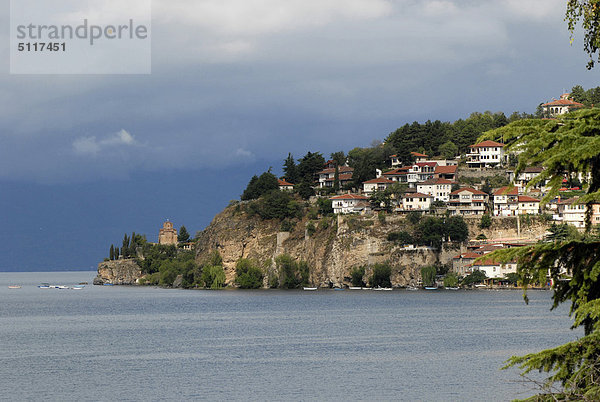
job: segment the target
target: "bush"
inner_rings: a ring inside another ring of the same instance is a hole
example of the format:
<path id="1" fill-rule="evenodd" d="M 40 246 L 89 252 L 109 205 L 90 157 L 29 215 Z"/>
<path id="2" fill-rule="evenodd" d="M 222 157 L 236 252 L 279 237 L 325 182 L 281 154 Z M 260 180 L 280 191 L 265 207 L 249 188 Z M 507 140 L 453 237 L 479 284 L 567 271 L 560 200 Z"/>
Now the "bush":
<path id="1" fill-rule="evenodd" d="M 466 286 L 483 282 L 487 277 L 483 271 L 475 270 L 477 271 L 474 271 L 470 274 L 463 278 L 462 284 Z"/>
<path id="2" fill-rule="evenodd" d="M 459 282 L 458 275 L 453 272 L 449 272 L 444 278 L 443 283 L 445 287 L 457 287 Z"/>
<path id="3" fill-rule="evenodd" d="M 370 283 L 371 287 L 391 287 L 391 282 L 390 278 L 391 274 L 391 267 L 386 263 L 382 264 L 374 264 L 373 269 L 372 275 L 370 279 Z"/>
<path id="4" fill-rule="evenodd" d="M 352 286 L 358 287 L 362 287 L 365 286 L 363 279 L 365 272 L 365 267 L 356 267 L 351 270 L 350 275 L 351 273 L 351 280 Z"/>
<path id="5" fill-rule="evenodd" d="M 490 227 L 492 223 L 492 219 L 491 219 L 490 215 L 486 214 L 482 216 L 479 226 L 482 229 L 486 229 Z"/>
<path id="6" fill-rule="evenodd" d="M 320 198 L 317 200 L 318 212 L 323 216 L 325 216 L 332 215 L 334 211 L 333 212 L 332 202 L 330 199 L 326 198 Z"/>
<path id="7" fill-rule="evenodd" d="M 278 190 L 273 190 L 262 197 L 257 201 L 250 205 L 250 212 L 257 214 L 263 219 L 280 219 L 302 217 L 302 206 L 297 202 L 286 192 Z"/>
<path id="8" fill-rule="evenodd" d="M 381 224 L 385 224 L 386 220 L 386 216 L 385 212 L 381 211 L 378 214 L 378 219 L 380 223 Z"/>
<path id="9" fill-rule="evenodd" d="M 415 211 L 412 211 L 407 214 L 407 219 L 411 224 L 415 225 L 419 223 L 421 219 L 421 215 L 420 213 Z"/>
<path id="10" fill-rule="evenodd" d="M 214 266 L 208 265 L 203 267 L 201 278 L 206 288 L 215 289 L 219 289 L 223 287 L 226 279 L 224 270 L 222 266 L 218 265 Z"/>
<path id="11" fill-rule="evenodd" d="M 313 235 L 316 231 L 316 228 L 313 222 L 311 221 L 309 221 L 306 225 L 306 230 L 309 237 Z"/>
<path id="12" fill-rule="evenodd" d="M 262 287 L 264 275 L 261 269 L 257 266 L 249 259 L 241 258 L 236 264 L 236 277 L 235 281 L 241 289 L 257 289 Z"/>
<path id="13" fill-rule="evenodd" d="M 431 286 L 435 283 L 436 273 L 437 275 L 437 270 L 435 266 L 426 266 L 422 268 L 421 269 L 421 275 L 422 281 L 424 286 Z"/>
<path id="14" fill-rule="evenodd" d="M 397 242 L 403 244 L 412 244 L 413 242 L 413 238 L 410 233 L 403 231 L 399 231 L 401 232 L 392 232 L 388 233 L 387 238 L 388 241 Z"/>
<path id="15" fill-rule="evenodd" d="M 308 284 L 309 274 L 309 267 L 307 262 L 303 261 L 296 262 L 290 255 L 282 254 L 275 259 L 275 260 L 281 280 L 276 281 L 281 288 L 292 289 L 297 288 L 300 286 L 304 286 Z M 274 279 L 272 284 L 275 284 Z"/>
<path id="16" fill-rule="evenodd" d="M 282 222 L 279 230 L 282 232 L 291 232 L 293 231 L 295 227 L 295 223 L 287 219 L 286 219 L 282 221 Z"/>

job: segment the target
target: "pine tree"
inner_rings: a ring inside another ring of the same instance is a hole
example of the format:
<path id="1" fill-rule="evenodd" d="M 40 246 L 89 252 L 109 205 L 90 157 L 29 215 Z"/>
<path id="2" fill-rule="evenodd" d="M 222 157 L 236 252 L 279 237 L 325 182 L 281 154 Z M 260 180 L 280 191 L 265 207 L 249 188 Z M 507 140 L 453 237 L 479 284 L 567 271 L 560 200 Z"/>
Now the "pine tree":
<path id="1" fill-rule="evenodd" d="M 553 282 L 553 309 L 565 302 L 571 302 L 570 314 L 574 316 L 573 328 L 584 327 L 584 337 L 555 348 L 510 359 L 506 367 L 519 366 L 524 375 L 533 370 L 552 373 L 547 379 L 542 390 L 541 400 L 598 400 L 600 396 L 600 242 L 593 236 L 584 236 L 582 240 L 563 239 L 553 234 L 553 241 L 529 246 L 498 251 L 489 256 L 504 262 L 518 260 L 518 274 L 524 287 L 547 280 L 548 273 Z M 519 161 L 515 173 L 516 177 L 526 166 L 544 166 L 544 171 L 528 184 L 528 188 L 548 179 L 551 189 L 542 201 L 547 202 L 558 194 L 565 174 L 580 173 L 591 176 L 586 193 L 579 201 L 587 205 L 586 232 L 590 231 L 591 206 L 594 201 L 600 200 L 600 110 L 593 109 L 572 112 L 553 120 L 521 120 L 499 129 L 486 133 L 481 139 L 491 139 L 504 138 L 509 150 L 520 149 Z M 564 271 L 570 276 L 570 281 L 562 280 Z M 562 386 L 558 392 L 551 391 L 556 384 Z"/>
<path id="2" fill-rule="evenodd" d="M 129 252 L 129 239 L 126 233 L 124 236 L 124 238 L 122 244 L 121 252 L 123 256 L 123 258 L 128 258 Z"/>
<path id="3" fill-rule="evenodd" d="M 114 251 L 114 245 L 111 244 L 109 254 L 109 258 L 110 260 L 114 260 L 115 258 L 114 253 L 115 249 Z"/>
<path id="4" fill-rule="evenodd" d="M 184 225 L 183 224 L 180 228 L 178 236 L 178 242 L 182 243 L 187 242 L 189 241 L 190 237 L 190 235 Z"/>

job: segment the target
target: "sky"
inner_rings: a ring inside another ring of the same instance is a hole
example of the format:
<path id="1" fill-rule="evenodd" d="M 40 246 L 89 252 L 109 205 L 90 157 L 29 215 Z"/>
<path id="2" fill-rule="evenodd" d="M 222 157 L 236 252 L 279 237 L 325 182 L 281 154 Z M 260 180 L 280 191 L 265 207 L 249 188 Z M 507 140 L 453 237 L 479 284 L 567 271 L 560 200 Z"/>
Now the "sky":
<path id="1" fill-rule="evenodd" d="M 539 103 L 549 101 L 578 84 L 585 88 L 598 87 L 598 70 L 587 71 L 581 31 L 576 33 L 572 46 L 564 19 L 564 0 L 450 1 L 380 0 L 158 0 L 152 1 L 151 52 L 151 75 L 21 75 L 9 73 L 9 29 L 0 30 L 0 211 L 0 271 L 31 271 L 93 269 L 107 255 L 111 243 L 120 244 L 125 232 L 143 233 L 154 242 L 165 218 L 193 233 L 203 229 L 231 199 L 238 199 L 252 175 L 271 168 L 278 174 L 289 151 L 298 159 L 308 151 L 329 153 L 368 145 L 408 122 L 432 120 L 453 121 L 477 111 L 534 112 Z M 9 0 L 0 0 L 0 26 L 9 26 Z"/>

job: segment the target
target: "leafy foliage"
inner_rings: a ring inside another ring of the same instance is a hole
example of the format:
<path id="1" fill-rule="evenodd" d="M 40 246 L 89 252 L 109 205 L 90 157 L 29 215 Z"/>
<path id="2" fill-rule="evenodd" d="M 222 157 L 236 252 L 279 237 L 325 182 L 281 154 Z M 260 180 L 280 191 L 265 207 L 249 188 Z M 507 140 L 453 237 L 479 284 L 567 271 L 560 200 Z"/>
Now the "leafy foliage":
<path id="1" fill-rule="evenodd" d="M 282 254 L 275 259 L 276 266 L 279 273 L 279 277 L 278 284 L 283 288 L 288 289 L 292 289 L 308 285 L 309 273 L 309 267 L 307 262 L 303 261 L 296 261 L 290 256 L 286 254 Z"/>
<path id="2" fill-rule="evenodd" d="M 182 225 L 179 230 L 178 237 L 178 242 L 188 242 L 190 238 L 190 235 L 184 225 Z"/>
<path id="3" fill-rule="evenodd" d="M 276 176 L 269 172 L 265 172 L 259 177 L 253 176 L 248 184 L 241 197 L 241 200 L 251 200 L 256 199 L 274 190 L 279 190 L 278 180 Z"/>
<path id="4" fill-rule="evenodd" d="M 302 217 L 302 207 L 287 191 L 273 190 L 250 205 L 249 209 L 251 213 L 257 214 L 263 219 L 280 219 Z"/>
<path id="5" fill-rule="evenodd" d="M 262 287 L 264 275 L 261 269 L 252 261 L 248 259 L 242 258 L 237 261 L 236 266 L 236 277 L 235 281 L 241 289 L 257 289 Z"/>
<path id="6" fill-rule="evenodd" d="M 205 287 L 212 289 L 219 289 L 223 287 L 226 279 L 224 270 L 221 265 L 208 265 L 203 267 L 202 272 L 201 279 Z"/>
<path id="7" fill-rule="evenodd" d="M 451 272 L 447 273 L 443 280 L 443 283 L 445 287 L 457 287 L 459 283 L 459 279 L 457 274 L 454 272 Z"/>
<path id="8" fill-rule="evenodd" d="M 480 221 L 479 226 L 482 229 L 486 229 L 490 227 L 492 223 L 492 220 L 489 214 L 484 214 L 486 215 L 483 215 Z"/>
<path id="9" fill-rule="evenodd" d="M 435 266 L 426 266 L 421 268 L 421 275 L 422 281 L 424 286 L 432 286 L 435 282 L 435 281 L 437 270 Z"/>
<path id="10" fill-rule="evenodd" d="M 475 270 L 470 274 L 463 278 L 462 283 L 463 285 L 468 286 L 475 284 L 477 284 L 483 282 L 487 277 L 484 272 L 479 270 Z"/>
<path id="11" fill-rule="evenodd" d="M 573 40 L 573 34 L 581 19 L 582 27 L 585 33 L 583 42 L 584 46 L 584 50 L 589 56 L 589 60 L 586 67 L 589 69 L 593 68 L 595 64 L 594 58 L 600 47 L 600 11 L 597 0 L 568 0 L 565 19 L 568 23 L 568 28 L 571 34 L 571 44 Z"/>
<path id="12" fill-rule="evenodd" d="M 379 264 L 375 264 L 372 269 L 372 274 L 369 280 L 370 286 L 375 287 L 391 287 L 391 282 L 390 278 L 391 274 L 391 268 L 389 264 L 385 263 L 381 263 Z"/>
<path id="13" fill-rule="evenodd" d="M 387 238 L 388 241 L 397 242 L 401 244 L 412 244 L 413 242 L 413 238 L 411 234 L 407 232 L 403 231 L 399 231 L 397 232 L 392 232 L 388 233 Z"/>
<path id="14" fill-rule="evenodd" d="M 571 302 L 570 314 L 575 318 L 572 328 L 583 327 L 585 336 L 577 340 L 555 348 L 509 359 L 507 367 L 518 365 L 525 374 L 533 370 L 552 373 L 545 382 L 539 399 L 556 400 L 597 400 L 600 395 L 599 371 L 600 357 L 600 242 L 589 234 L 590 226 L 589 211 L 586 227 L 587 232 L 583 239 L 570 240 L 561 227 L 555 227 L 548 242 L 530 246 L 497 251 L 489 257 L 502 261 L 516 260 L 519 264 L 518 273 L 525 289 L 532 284 L 545 281 L 548 274 L 553 281 L 553 309 L 565 302 Z M 557 194 L 565 177 L 581 173 L 591 176 L 591 181 L 586 184 L 586 195 L 579 200 L 589 205 L 600 196 L 600 110 L 593 109 L 572 112 L 551 121 L 524 120 L 485 134 L 485 138 L 504 137 L 510 149 L 521 150 L 516 175 L 527 166 L 544 166 L 544 172 L 527 185 L 532 186 L 548 178 L 551 189 L 544 202 Z M 568 7 L 575 7 L 586 2 L 569 1 Z M 571 276 L 571 280 L 562 280 L 565 273 Z M 558 391 L 553 388 L 556 384 L 560 385 Z"/>
<path id="15" fill-rule="evenodd" d="M 351 276 L 351 280 L 352 286 L 358 287 L 362 287 L 366 285 L 363 279 L 365 274 L 365 267 L 355 267 L 350 272 Z"/>

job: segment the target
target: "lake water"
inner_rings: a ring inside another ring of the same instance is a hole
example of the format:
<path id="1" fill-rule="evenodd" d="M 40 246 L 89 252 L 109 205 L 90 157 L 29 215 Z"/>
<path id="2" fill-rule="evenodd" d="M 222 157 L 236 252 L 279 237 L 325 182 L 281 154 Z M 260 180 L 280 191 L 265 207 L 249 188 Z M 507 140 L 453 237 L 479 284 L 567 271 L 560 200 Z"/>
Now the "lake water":
<path id="1" fill-rule="evenodd" d="M 568 306 L 549 312 L 551 291 L 530 291 L 531 304 L 525 305 L 520 291 L 415 291 L 397 290 L 390 292 L 321 290 L 314 292 L 266 290 L 254 291 L 217 291 L 173 290 L 145 287 L 87 286 L 82 290 L 38 289 L 38 283 L 69 284 L 93 280 L 95 272 L 72 272 L 64 273 L 0 273 L 0 382 L 3 400 L 313 400 L 500 401 L 531 395 L 532 386 L 521 383 L 517 369 L 499 371 L 504 361 L 512 355 L 537 351 L 578 338 L 582 332 L 569 330 Z M 7 289 L 10 284 L 22 284 L 22 289 Z"/>

